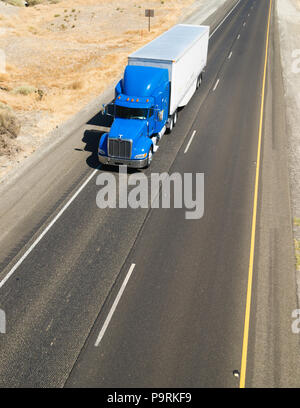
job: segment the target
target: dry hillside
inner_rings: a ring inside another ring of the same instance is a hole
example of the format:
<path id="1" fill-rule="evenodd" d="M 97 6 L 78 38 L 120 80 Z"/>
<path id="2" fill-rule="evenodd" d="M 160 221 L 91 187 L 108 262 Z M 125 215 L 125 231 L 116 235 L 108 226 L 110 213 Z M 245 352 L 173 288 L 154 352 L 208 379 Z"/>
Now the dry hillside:
<path id="1" fill-rule="evenodd" d="M 57 125 L 69 117 L 106 88 L 108 84 L 122 72 L 127 55 L 174 24 L 185 8 L 192 4 L 194 0 L 67 0 L 56 0 L 28 0 L 30 7 L 22 7 L 23 0 L 7 0 L 12 3 L 21 7 L 7 5 L 0 0 L 0 49 L 6 56 L 5 70 L 0 66 L 0 118 L 0 178 L 17 162 L 25 158 L 39 146 L 47 133 Z M 155 8 L 155 13 L 150 34 L 147 30 L 147 20 L 144 16 L 144 8 Z M 14 127 L 16 133 L 13 137 L 3 122 Z"/>

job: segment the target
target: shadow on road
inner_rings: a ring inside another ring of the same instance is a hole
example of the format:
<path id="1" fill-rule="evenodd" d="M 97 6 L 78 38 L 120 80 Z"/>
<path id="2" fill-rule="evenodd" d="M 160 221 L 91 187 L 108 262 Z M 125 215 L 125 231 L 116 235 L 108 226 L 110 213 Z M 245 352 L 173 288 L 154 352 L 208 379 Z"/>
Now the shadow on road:
<path id="1" fill-rule="evenodd" d="M 108 115 L 103 114 L 103 112 L 101 111 L 98 113 L 87 122 L 87 125 L 101 126 L 106 127 L 111 127 L 113 121 L 113 117 Z"/>
<path id="2" fill-rule="evenodd" d="M 98 147 L 100 138 L 104 132 L 105 131 L 91 130 L 85 130 L 84 135 L 82 140 L 85 144 L 85 146 L 84 150 L 92 153 L 91 154 L 87 159 L 86 162 L 88 166 L 95 169 L 99 166 L 98 153 Z"/>
<path id="3" fill-rule="evenodd" d="M 91 155 L 87 158 L 86 162 L 88 166 L 95 169 L 99 166 L 98 155 L 98 149 L 100 138 L 105 132 L 101 130 L 93 129 L 85 130 L 82 140 L 85 144 L 85 151 L 91 152 Z M 101 111 L 94 116 L 86 123 L 87 125 L 107 127 L 111 127 L 113 120 L 111 116 L 106 115 Z"/>

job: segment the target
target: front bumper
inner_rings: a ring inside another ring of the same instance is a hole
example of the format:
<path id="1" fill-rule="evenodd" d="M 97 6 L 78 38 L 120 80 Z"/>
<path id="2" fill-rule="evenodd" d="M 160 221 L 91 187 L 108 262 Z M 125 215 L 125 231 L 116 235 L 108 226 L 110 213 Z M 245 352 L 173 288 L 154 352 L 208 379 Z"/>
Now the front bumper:
<path id="1" fill-rule="evenodd" d="M 147 164 L 147 157 L 143 159 L 139 160 L 121 159 L 105 156 L 98 154 L 99 161 L 101 164 L 112 165 L 116 166 L 125 165 L 131 168 L 144 168 Z"/>

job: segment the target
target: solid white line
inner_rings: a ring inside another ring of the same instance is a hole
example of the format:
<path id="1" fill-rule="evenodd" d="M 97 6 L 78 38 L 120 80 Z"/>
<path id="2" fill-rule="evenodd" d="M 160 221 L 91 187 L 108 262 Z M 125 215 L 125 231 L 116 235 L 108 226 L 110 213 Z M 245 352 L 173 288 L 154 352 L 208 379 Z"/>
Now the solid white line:
<path id="1" fill-rule="evenodd" d="M 97 339 L 95 343 L 95 347 L 98 347 L 103 337 L 110 322 L 118 304 L 123 293 L 132 273 L 134 268 L 135 268 L 135 264 L 132 264 L 124 280 L 115 300 L 102 327 Z"/>
<path id="2" fill-rule="evenodd" d="M 219 28 L 226 20 L 229 16 L 234 10 L 237 7 L 241 0 L 239 0 L 236 4 L 225 17 L 219 24 L 211 34 L 209 38 L 211 38 Z"/>
<path id="3" fill-rule="evenodd" d="M 1 288 L 13 274 L 16 270 L 26 258 L 36 246 L 50 229 L 75 199 L 88 183 L 93 177 L 99 169 L 99 167 L 93 171 L 87 179 L 76 192 L 66 204 L 59 212 L 49 224 L 38 237 L 29 248 L 7 274 L 0 283 L 0 288 Z"/>
<path id="4" fill-rule="evenodd" d="M 187 145 L 185 151 L 184 149 L 184 154 L 187 152 L 191 144 L 196 132 L 196 130 L 194 130 L 192 135 Z"/>
<path id="5" fill-rule="evenodd" d="M 228 59 L 230 59 L 232 55 L 232 50 L 228 56 Z"/>
<path id="6" fill-rule="evenodd" d="M 215 91 L 219 83 L 220 79 L 218 77 L 218 80 L 217 80 L 213 89 L 213 91 Z"/>

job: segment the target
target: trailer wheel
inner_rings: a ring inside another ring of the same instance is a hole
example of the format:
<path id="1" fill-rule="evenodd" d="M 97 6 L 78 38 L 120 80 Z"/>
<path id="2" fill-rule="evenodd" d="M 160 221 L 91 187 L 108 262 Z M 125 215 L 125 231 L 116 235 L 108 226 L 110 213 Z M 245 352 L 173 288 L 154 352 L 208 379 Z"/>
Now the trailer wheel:
<path id="1" fill-rule="evenodd" d="M 173 126 L 175 127 L 177 122 L 178 116 L 177 110 L 176 110 L 173 116 Z"/>
<path id="2" fill-rule="evenodd" d="M 202 80 L 202 73 L 198 76 L 197 80 L 196 89 L 197 89 L 201 86 Z"/>
<path id="3" fill-rule="evenodd" d="M 170 119 L 169 127 L 167 129 L 167 133 L 170 134 L 172 132 L 174 124 L 174 122 L 173 115 Z"/>

